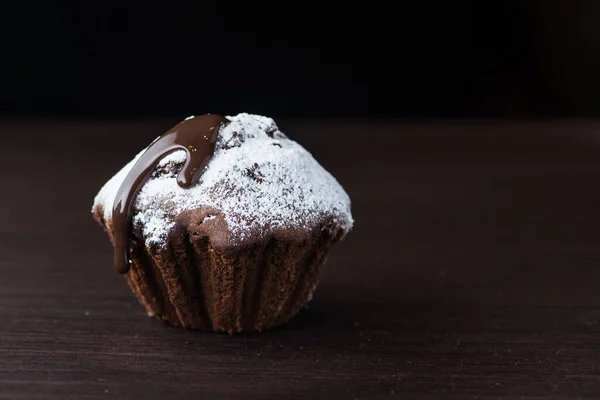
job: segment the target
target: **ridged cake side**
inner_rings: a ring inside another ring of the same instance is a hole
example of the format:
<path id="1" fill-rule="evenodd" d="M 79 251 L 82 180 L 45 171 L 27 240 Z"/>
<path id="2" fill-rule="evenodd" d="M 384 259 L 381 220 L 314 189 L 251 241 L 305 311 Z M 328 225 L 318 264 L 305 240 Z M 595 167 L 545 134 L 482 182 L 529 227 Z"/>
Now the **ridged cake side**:
<path id="1" fill-rule="evenodd" d="M 209 238 L 198 233 L 194 225 L 177 224 L 168 238 L 166 247 L 146 247 L 142 229 L 137 229 L 133 234 L 131 252 L 132 266 L 126 277 L 131 289 L 150 315 L 174 325 L 192 329 L 222 332 L 262 331 L 288 321 L 306 304 L 316 286 L 318 278 L 332 244 L 343 236 L 342 230 L 334 228 L 329 220 L 301 237 L 295 234 L 283 239 L 274 237 L 245 248 L 236 248 L 233 252 L 224 253 L 213 247 Z M 103 225 L 112 240 L 112 221 L 103 221 L 100 210 L 94 214 L 96 220 Z"/>

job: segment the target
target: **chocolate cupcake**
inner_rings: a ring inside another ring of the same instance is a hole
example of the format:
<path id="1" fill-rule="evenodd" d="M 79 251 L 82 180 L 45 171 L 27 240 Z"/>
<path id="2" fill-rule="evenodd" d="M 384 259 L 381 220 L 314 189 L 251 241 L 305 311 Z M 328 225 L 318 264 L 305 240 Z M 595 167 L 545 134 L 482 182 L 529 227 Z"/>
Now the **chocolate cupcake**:
<path id="1" fill-rule="evenodd" d="M 305 149 L 282 133 L 272 119 L 249 113 L 224 118 L 213 114 L 188 118 L 157 139 L 108 181 L 95 198 L 92 212 L 95 220 L 104 227 L 115 249 L 115 264 L 118 271 L 124 274 L 131 289 L 150 315 L 174 325 L 193 329 L 234 332 L 264 330 L 289 320 L 309 301 L 317 284 L 320 271 L 333 244 L 343 238 L 353 225 L 349 197 L 340 185 Z"/>

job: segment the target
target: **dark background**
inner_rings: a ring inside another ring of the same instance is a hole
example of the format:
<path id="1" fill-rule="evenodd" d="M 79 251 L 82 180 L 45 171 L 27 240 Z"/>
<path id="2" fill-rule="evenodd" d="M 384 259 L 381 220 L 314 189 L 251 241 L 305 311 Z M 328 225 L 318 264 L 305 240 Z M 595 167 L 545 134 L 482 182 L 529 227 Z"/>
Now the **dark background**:
<path id="1" fill-rule="evenodd" d="M 275 116 L 346 117 L 515 117 L 596 116 L 600 109 L 598 1 L 499 1 L 491 2 L 443 1 L 391 3 L 373 1 L 352 5 L 326 1 L 280 2 L 276 4 L 196 2 L 182 7 L 163 1 L 157 5 L 141 2 L 62 2 L 60 7 L 42 1 L 3 1 L 0 11 L 1 60 L 0 67 L 0 113 L 10 115 L 98 116 L 102 117 L 175 116 L 207 112 L 234 113 L 245 111 Z"/>
<path id="2" fill-rule="evenodd" d="M 243 111 L 282 117 L 514 117 L 592 117 L 600 114 L 600 79 L 600 30 L 598 22 L 600 2 L 590 1 L 535 0 L 473 1 L 383 2 L 374 1 L 353 3 L 314 0 L 276 3 L 199 1 L 182 7 L 170 2 L 61 2 L 61 6 L 49 2 L 12 0 L 0 5 L 0 113 L 7 115 L 42 115 L 111 117 L 178 116 L 204 112 L 235 113 Z"/>

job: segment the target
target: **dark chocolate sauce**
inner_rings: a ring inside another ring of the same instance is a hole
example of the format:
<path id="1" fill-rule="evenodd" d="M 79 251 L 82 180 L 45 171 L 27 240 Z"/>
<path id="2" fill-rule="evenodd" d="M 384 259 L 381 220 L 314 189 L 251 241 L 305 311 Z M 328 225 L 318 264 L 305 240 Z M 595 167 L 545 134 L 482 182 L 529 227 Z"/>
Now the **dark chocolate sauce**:
<path id="1" fill-rule="evenodd" d="M 130 267 L 129 248 L 129 240 L 131 229 L 131 215 L 134 201 L 139 191 L 151 175 L 159 161 L 167 155 L 178 150 L 184 150 L 187 154 L 185 163 L 177 177 L 177 182 L 180 187 L 189 188 L 197 182 L 213 154 L 220 126 L 228 120 L 220 115 L 208 114 L 182 121 L 151 144 L 134 165 L 123 181 L 114 200 L 112 218 L 114 238 L 114 259 L 115 267 L 119 273 L 124 274 L 128 272 Z"/>

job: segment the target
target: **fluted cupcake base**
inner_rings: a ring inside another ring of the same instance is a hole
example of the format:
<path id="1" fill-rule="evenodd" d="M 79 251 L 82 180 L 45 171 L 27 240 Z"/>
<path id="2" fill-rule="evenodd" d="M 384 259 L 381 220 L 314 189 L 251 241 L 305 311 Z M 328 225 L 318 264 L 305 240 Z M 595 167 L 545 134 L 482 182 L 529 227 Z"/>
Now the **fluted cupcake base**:
<path id="1" fill-rule="evenodd" d="M 192 329 L 222 332 L 262 331 L 280 324 L 292 318 L 307 302 L 317 283 L 319 273 L 335 237 L 329 230 L 320 228 L 315 230 L 302 241 L 273 239 L 236 251 L 234 255 L 220 254 L 211 244 L 207 237 L 200 237 L 188 232 L 174 232 L 166 248 L 148 249 L 142 240 L 132 248 L 131 254 L 133 265 L 126 277 L 130 287 L 149 314 L 174 325 Z"/>

